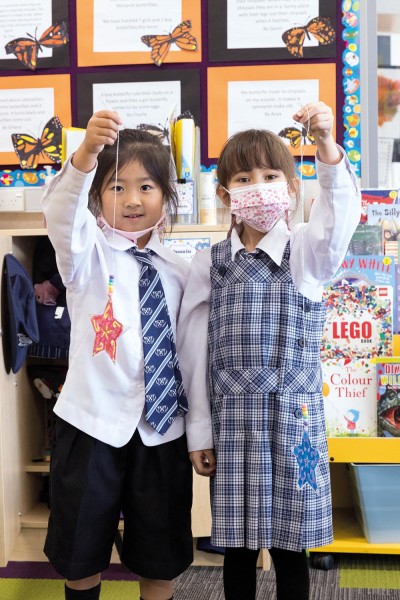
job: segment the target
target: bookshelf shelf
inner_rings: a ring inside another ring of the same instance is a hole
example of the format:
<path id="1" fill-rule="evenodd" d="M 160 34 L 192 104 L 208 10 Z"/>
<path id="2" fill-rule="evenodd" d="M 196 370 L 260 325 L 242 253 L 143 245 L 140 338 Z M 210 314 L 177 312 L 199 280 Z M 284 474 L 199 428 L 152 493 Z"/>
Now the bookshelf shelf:
<path id="1" fill-rule="evenodd" d="M 358 522 L 354 511 L 350 508 L 338 508 L 333 510 L 334 536 L 334 542 L 330 545 L 318 548 L 314 548 L 312 552 L 322 552 L 325 554 L 338 552 L 343 553 L 386 554 L 400 554 L 400 543 L 385 544 L 381 543 L 369 543 L 363 535 L 362 530 Z"/>
<path id="2" fill-rule="evenodd" d="M 328 438 L 328 449 L 329 457 L 331 462 L 348 463 L 354 462 L 365 463 L 400 463 L 400 438 L 389 438 L 377 437 L 375 438 L 347 437 L 341 438 Z"/>

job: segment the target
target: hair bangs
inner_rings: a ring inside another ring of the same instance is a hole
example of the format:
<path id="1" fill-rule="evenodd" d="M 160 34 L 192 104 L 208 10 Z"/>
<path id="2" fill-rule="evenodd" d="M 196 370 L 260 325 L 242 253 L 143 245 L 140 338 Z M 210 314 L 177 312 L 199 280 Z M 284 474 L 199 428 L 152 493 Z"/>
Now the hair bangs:
<path id="1" fill-rule="evenodd" d="M 282 171 L 288 180 L 292 179 L 295 175 L 294 163 L 293 158 L 289 150 L 283 141 L 277 136 L 269 131 L 252 129 L 246 131 L 240 132 L 229 138 L 222 151 L 218 162 L 217 171 L 218 180 L 221 185 L 226 186 L 234 175 L 242 171 L 250 171 L 255 168 L 269 168 L 275 170 Z"/>

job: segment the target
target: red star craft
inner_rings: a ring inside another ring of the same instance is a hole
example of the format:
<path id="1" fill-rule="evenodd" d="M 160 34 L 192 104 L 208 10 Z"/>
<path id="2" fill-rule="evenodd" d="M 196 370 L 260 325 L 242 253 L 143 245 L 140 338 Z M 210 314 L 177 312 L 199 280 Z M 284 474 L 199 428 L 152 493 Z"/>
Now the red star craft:
<path id="1" fill-rule="evenodd" d="M 110 295 L 107 304 L 102 315 L 91 315 L 91 322 L 96 334 L 93 349 L 93 356 L 94 356 L 104 350 L 115 363 L 116 356 L 116 340 L 121 334 L 124 326 L 114 318 L 111 298 Z"/>

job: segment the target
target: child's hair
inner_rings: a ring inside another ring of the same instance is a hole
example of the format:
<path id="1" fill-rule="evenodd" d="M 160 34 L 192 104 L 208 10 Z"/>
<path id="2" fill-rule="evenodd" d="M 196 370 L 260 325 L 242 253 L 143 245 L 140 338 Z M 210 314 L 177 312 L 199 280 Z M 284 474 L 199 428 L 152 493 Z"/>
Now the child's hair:
<path id="1" fill-rule="evenodd" d="M 154 181 L 161 189 L 167 211 L 171 216 L 172 221 L 177 212 L 178 202 L 177 192 L 172 177 L 172 160 L 169 149 L 162 143 L 159 137 L 151 133 L 135 129 L 124 129 L 119 132 L 118 163 L 118 172 L 122 171 L 127 164 L 136 161 L 140 163 Z M 93 182 L 89 192 L 89 208 L 96 218 L 101 213 L 101 195 L 105 186 L 115 175 L 117 148 L 117 141 L 112 145 L 106 145 L 98 156 L 98 164 Z M 105 180 L 108 175 L 108 181 Z"/>
<path id="2" fill-rule="evenodd" d="M 296 204 L 298 200 L 297 187 L 294 183 L 296 175 L 294 159 L 285 143 L 275 134 L 267 130 L 251 129 L 237 133 L 229 138 L 222 149 L 217 165 L 217 179 L 219 184 L 224 187 L 228 188 L 229 183 L 235 174 L 242 171 L 249 171 L 255 168 L 262 168 L 266 167 L 283 172 L 288 182 L 296 193 Z"/>

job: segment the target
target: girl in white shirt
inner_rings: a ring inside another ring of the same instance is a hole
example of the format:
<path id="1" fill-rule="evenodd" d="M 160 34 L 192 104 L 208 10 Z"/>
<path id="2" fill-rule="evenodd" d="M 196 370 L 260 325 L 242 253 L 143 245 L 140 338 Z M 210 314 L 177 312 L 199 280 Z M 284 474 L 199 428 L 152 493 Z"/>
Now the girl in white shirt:
<path id="1" fill-rule="evenodd" d="M 254 600 L 256 593 L 256 564 L 260 548 L 269 548 L 275 567 L 279 600 L 308 600 L 309 582 L 306 549 L 332 542 L 331 500 L 322 390 L 320 347 L 324 318 L 321 287 L 339 267 L 360 216 L 360 198 L 355 179 L 347 159 L 332 137 L 333 113 L 322 101 L 304 106 L 293 118 L 312 132 L 318 149 L 316 161 L 321 192 L 312 207 L 308 223 L 289 228 L 288 211 L 298 189 L 293 158 L 282 140 L 267 130 L 254 130 L 238 133 L 228 140 L 219 158 L 217 172 L 219 198 L 231 209 L 234 225 L 230 238 L 195 256 L 181 309 L 179 352 L 186 357 L 183 373 L 189 404 L 187 423 L 188 446 L 194 468 L 199 475 L 211 476 L 212 524 L 212 544 L 225 547 L 224 576 L 225 598 L 229 600 Z"/>
<path id="2" fill-rule="evenodd" d="M 192 467 L 187 454 L 184 415 L 188 407 L 175 351 L 176 322 L 188 273 L 188 264 L 161 243 L 158 232 L 166 213 L 176 210 L 177 196 L 171 177 L 170 151 L 151 133 L 127 129 L 119 131 L 120 119 L 113 111 L 100 111 L 90 118 L 83 143 L 51 183 L 44 196 L 43 207 L 50 239 L 55 249 L 60 274 L 67 289 L 67 302 L 72 325 L 68 375 L 55 408 L 57 416 L 56 441 L 51 464 L 51 511 L 45 551 L 54 567 L 66 579 L 65 596 L 68 600 L 97 600 L 100 596 L 100 574 L 108 566 L 121 512 L 124 517 L 122 562 L 139 576 L 142 600 L 169 600 L 172 596 L 174 578 L 192 563 L 191 513 L 191 489 Z"/>

